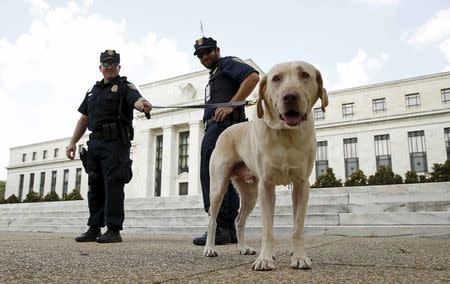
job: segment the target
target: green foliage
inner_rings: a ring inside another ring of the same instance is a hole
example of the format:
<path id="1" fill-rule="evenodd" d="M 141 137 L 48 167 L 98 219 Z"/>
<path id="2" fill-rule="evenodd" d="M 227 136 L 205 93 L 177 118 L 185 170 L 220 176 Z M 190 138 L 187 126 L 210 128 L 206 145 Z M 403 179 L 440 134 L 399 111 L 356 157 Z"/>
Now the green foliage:
<path id="1" fill-rule="evenodd" d="M 367 185 L 367 178 L 363 171 L 362 170 L 358 170 L 354 172 L 350 176 L 345 183 L 345 186 L 363 186 Z"/>
<path id="2" fill-rule="evenodd" d="M 73 189 L 73 191 L 65 196 L 63 199 L 64 200 L 83 200 L 82 195 L 81 197 L 80 190 L 78 189 Z"/>
<path id="3" fill-rule="evenodd" d="M 342 185 L 342 181 L 337 179 L 336 178 L 332 168 L 327 168 L 326 173 L 318 177 L 316 181 L 312 187 L 314 188 L 329 187 L 341 187 Z"/>
<path id="4" fill-rule="evenodd" d="M 443 164 L 439 164 L 437 163 L 433 164 L 432 171 L 431 173 L 430 171 L 430 176 L 429 181 L 434 182 L 443 182 L 450 181 L 450 159 L 447 159 L 445 163 Z"/>
<path id="5" fill-rule="evenodd" d="M 38 202 L 43 201 L 42 197 L 37 193 L 33 191 L 29 192 L 26 196 L 26 197 L 23 201 L 24 203 L 29 202 Z"/>
<path id="6" fill-rule="evenodd" d="M 378 170 L 374 175 L 369 176 L 368 183 L 370 185 L 375 185 L 394 184 L 401 184 L 402 182 L 402 178 L 399 174 L 394 174 L 390 168 L 389 167 L 381 166 Z"/>
<path id="7" fill-rule="evenodd" d="M 0 204 L 5 203 L 6 203 L 5 196 L 5 185 L 6 185 L 5 181 L 0 181 Z"/>
<path id="8" fill-rule="evenodd" d="M 54 191 L 50 191 L 49 193 L 44 196 L 43 201 L 49 202 L 52 201 L 59 201 L 61 200 L 58 194 Z"/>
<path id="9" fill-rule="evenodd" d="M 418 183 L 419 183 L 419 177 L 415 171 L 413 170 L 409 171 L 407 171 L 405 175 L 405 184 Z"/>
<path id="10" fill-rule="evenodd" d="M 20 203 L 21 201 L 20 199 L 13 194 L 6 199 L 6 203 Z"/>

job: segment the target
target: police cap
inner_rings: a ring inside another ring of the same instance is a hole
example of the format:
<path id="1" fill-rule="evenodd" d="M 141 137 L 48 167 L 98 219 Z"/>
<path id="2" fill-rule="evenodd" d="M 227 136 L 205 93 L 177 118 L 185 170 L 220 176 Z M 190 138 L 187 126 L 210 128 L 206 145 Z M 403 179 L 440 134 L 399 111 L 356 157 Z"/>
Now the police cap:
<path id="1" fill-rule="evenodd" d="M 106 50 L 100 54 L 100 63 L 108 61 L 116 63 L 120 63 L 120 55 L 118 52 L 117 54 L 115 50 Z"/>
<path id="2" fill-rule="evenodd" d="M 197 54 L 199 50 L 213 47 L 217 47 L 217 41 L 210 37 L 203 37 L 195 41 L 194 47 L 195 49 L 194 55 L 198 55 Z"/>

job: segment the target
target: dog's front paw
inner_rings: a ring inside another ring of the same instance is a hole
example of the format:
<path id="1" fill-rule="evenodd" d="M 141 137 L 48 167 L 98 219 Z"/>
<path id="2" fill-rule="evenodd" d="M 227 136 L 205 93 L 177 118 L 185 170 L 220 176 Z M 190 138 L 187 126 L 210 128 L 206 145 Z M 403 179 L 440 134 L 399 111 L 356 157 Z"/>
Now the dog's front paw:
<path id="1" fill-rule="evenodd" d="M 312 267 L 312 262 L 305 254 L 304 256 L 294 257 L 296 256 L 291 256 L 291 262 L 290 267 L 297 269 L 311 269 Z"/>
<path id="2" fill-rule="evenodd" d="M 239 246 L 238 250 L 241 255 L 255 255 L 256 253 L 256 252 L 253 248 L 245 246 Z"/>
<path id="3" fill-rule="evenodd" d="M 262 271 L 273 270 L 274 268 L 274 259 L 272 258 L 265 258 L 259 257 L 253 262 L 252 267 L 255 271 Z"/>
<path id="4" fill-rule="evenodd" d="M 203 255 L 209 257 L 214 257 L 218 256 L 217 252 L 215 251 L 214 247 L 205 246 L 204 248 Z"/>

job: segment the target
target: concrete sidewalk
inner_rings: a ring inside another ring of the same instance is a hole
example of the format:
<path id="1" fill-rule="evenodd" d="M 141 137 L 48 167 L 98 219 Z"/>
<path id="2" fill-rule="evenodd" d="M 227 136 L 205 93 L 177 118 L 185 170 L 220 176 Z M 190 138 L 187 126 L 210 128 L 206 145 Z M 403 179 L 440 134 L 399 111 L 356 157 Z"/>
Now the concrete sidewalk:
<path id="1" fill-rule="evenodd" d="M 276 267 L 274 271 L 256 272 L 251 269 L 251 264 L 257 256 L 239 256 L 235 245 L 218 246 L 219 257 L 213 258 L 202 257 L 202 248 L 192 245 L 192 236 L 161 236 L 122 234 L 124 242 L 116 244 L 76 243 L 72 234 L 0 232 L 0 283 L 345 283 L 450 283 L 450 238 L 365 238 L 343 237 L 310 237 L 306 239 L 308 256 L 313 260 L 313 269 L 305 271 L 289 269 L 289 240 L 285 238 L 277 239 L 276 254 Z M 260 244 L 259 239 L 252 238 L 249 243 L 259 252 Z"/>

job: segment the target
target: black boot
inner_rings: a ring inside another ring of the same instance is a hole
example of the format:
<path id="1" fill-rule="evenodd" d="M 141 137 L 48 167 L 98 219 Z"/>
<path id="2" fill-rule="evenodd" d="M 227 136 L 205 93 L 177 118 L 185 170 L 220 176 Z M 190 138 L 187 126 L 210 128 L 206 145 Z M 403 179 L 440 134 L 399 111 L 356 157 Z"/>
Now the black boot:
<path id="1" fill-rule="evenodd" d="M 92 242 L 96 241 L 96 238 L 100 236 L 101 236 L 101 231 L 99 227 L 89 227 L 89 228 L 86 232 L 75 238 L 76 241 L 79 242 Z"/>
<path id="2" fill-rule="evenodd" d="M 223 245 L 231 242 L 230 236 L 227 229 L 222 228 L 217 226 L 215 240 L 215 245 Z M 196 245 L 201 246 L 205 246 L 207 237 L 207 232 L 206 232 L 200 237 L 194 238 L 193 240 L 193 244 Z"/>
<path id="3" fill-rule="evenodd" d="M 106 232 L 102 235 L 98 237 L 97 237 L 95 241 L 98 243 L 109 243 L 122 242 L 122 239 L 120 235 L 120 231 L 114 229 L 108 228 Z"/>

